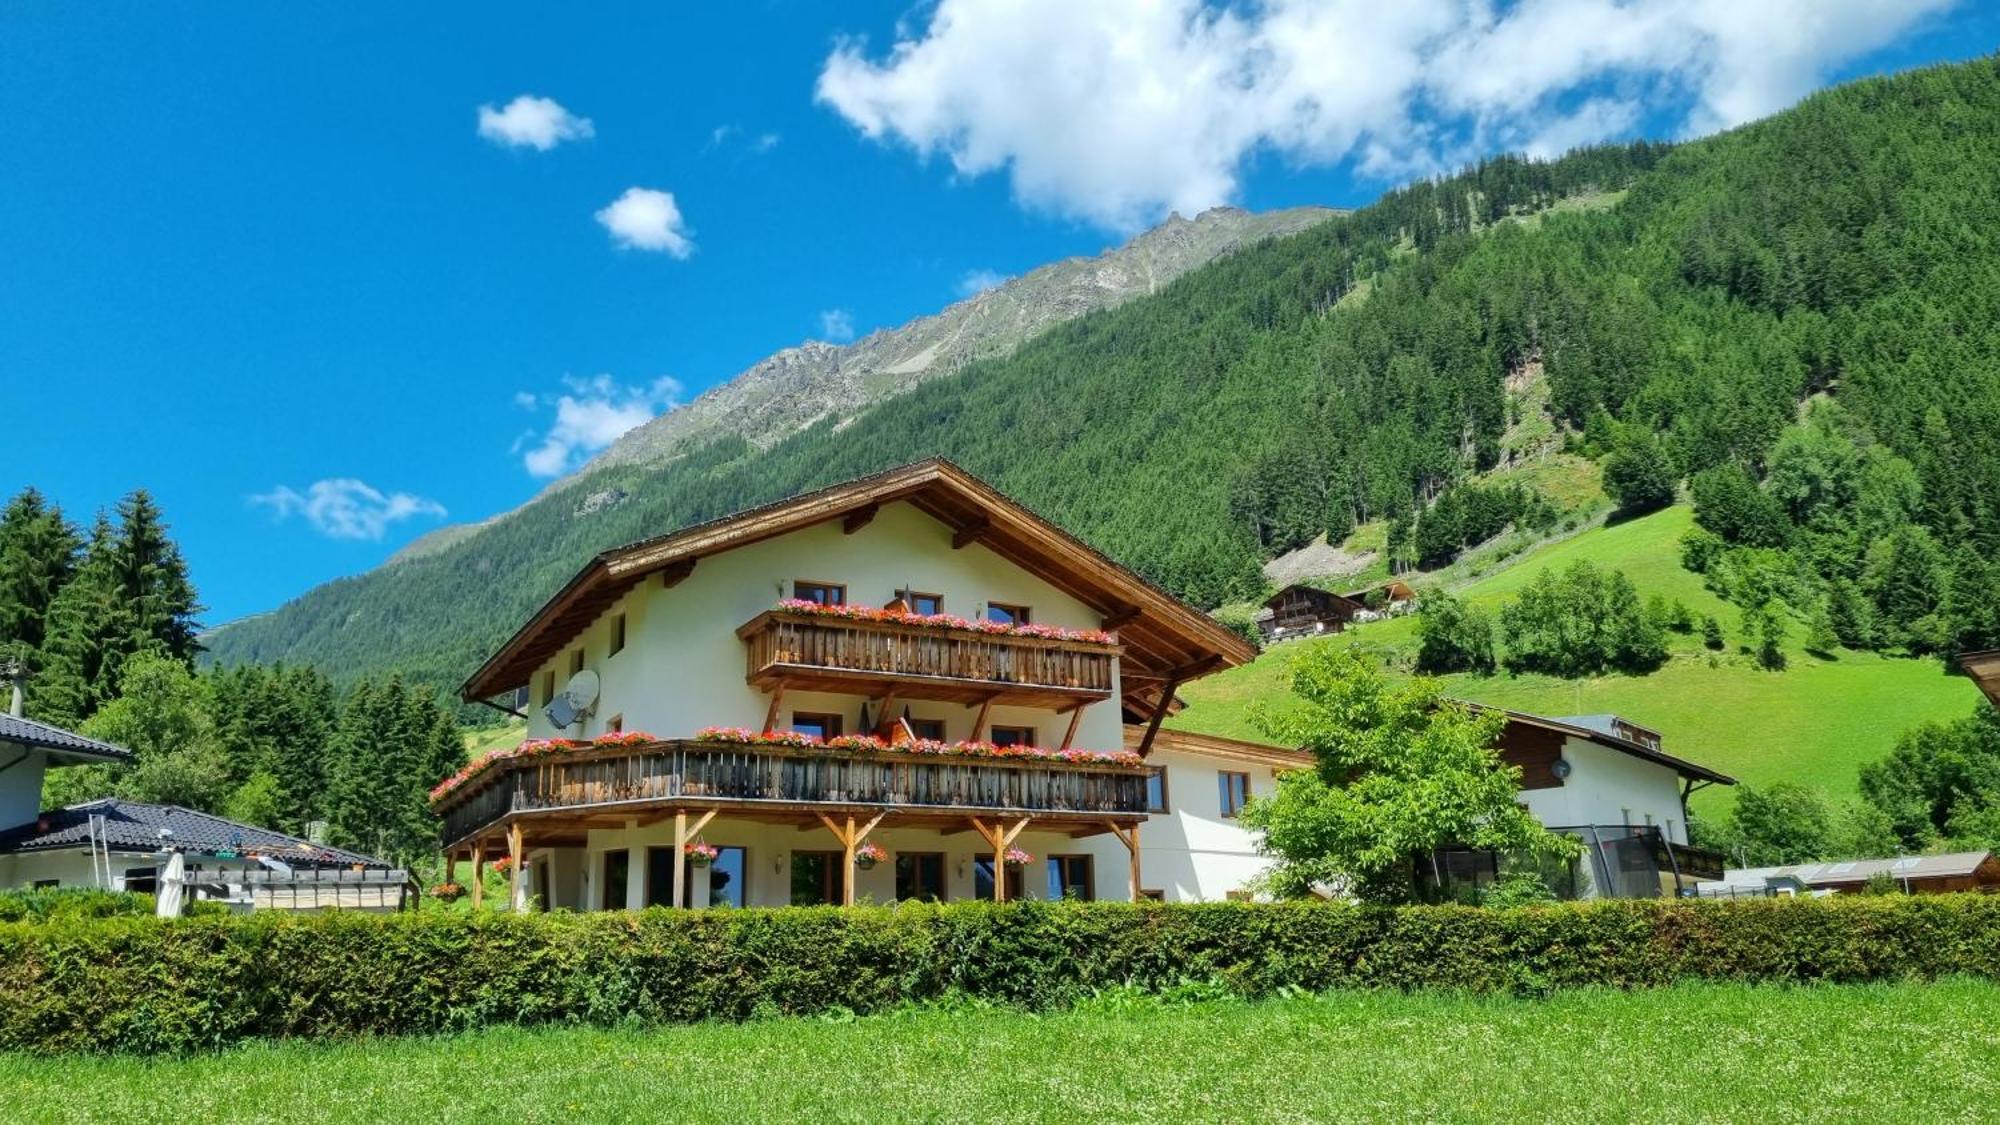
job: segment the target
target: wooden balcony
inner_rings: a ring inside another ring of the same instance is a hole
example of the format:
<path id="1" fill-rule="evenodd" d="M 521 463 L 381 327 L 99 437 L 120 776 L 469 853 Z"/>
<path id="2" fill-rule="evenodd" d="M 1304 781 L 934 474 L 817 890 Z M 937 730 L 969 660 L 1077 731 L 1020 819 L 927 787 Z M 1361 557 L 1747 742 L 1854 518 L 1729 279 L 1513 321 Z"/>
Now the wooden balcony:
<path id="1" fill-rule="evenodd" d="M 748 682 L 763 690 L 788 689 L 878 696 L 891 692 L 900 696 L 978 704 L 987 702 L 1062 710 L 1109 698 L 1113 694 L 1115 662 L 1121 650 L 1117 644 L 1018 636 L 893 622 L 851 620 L 775 610 L 762 613 L 737 630 L 748 646 Z"/>
<path id="2" fill-rule="evenodd" d="M 1106 830 L 1106 824 L 1133 825 L 1145 819 L 1148 807 L 1146 767 L 881 753 L 867 754 L 692 741 L 664 741 L 637 746 L 588 748 L 569 753 L 504 762 L 451 793 L 438 806 L 448 847 L 457 847 L 525 815 L 562 820 L 569 828 L 614 827 L 657 810 L 714 809 L 749 818 L 813 823 L 820 813 L 890 813 L 895 824 L 961 827 L 971 816 L 1004 815 L 1065 823 L 1082 833 Z"/>

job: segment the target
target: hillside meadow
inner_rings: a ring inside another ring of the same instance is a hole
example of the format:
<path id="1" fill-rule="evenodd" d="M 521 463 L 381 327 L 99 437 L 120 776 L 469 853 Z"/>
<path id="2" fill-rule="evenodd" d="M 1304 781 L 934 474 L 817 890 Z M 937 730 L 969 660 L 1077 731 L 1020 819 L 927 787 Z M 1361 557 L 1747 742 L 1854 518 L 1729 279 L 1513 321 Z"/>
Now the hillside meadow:
<path id="1" fill-rule="evenodd" d="M 184 1059 L 0 1057 L 0 1093 L 15 1120 L 55 1123 L 178 1120 L 283 1122 L 698 1121 L 1224 1121 L 1574 1121 L 1585 1105 L 1592 1120 L 1962 1122 L 1987 1120 L 2000 1095 L 2000 984 L 1972 982 L 1796 987 L 1705 985 L 1636 993 L 1590 990 L 1534 1000 L 1339 992 L 1274 1000 L 1177 1003 L 1110 992 L 1069 1011 L 1040 1016 L 999 1008 L 919 1009 L 869 1018 L 784 1019 L 639 1030 L 498 1030 L 441 1038 L 257 1045 Z"/>
<path id="2" fill-rule="evenodd" d="M 1768 672 L 1740 651 L 1739 612 L 1712 593 L 1680 563 L 1679 539 L 1692 525 L 1691 510 L 1678 506 L 1640 518 L 1593 528 L 1505 560 L 1475 557 L 1441 579 L 1469 602 L 1497 610 L 1541 570 L 1583 560 L 1627 573 L 1643 596 L 1656 594 L 1685 603 L 1698 616 L 1716 616 L 1730 644 L 1720 653 L 1709 653 L 1699 635 L 1670 634 L 1671 659 L 1665 667 L 1647 676 L 1610 675 L 1577 680 L 1502 672 L 1489 677 L 1461 674 L 1444 677 L 1449 693 L 1470 700 L 1549 716 L 1613 712 L 1662 732 L 1668 751 L 1759 785 L 1784 780 L 1808 783 L 1839 799 L 1855 794 L 1858 766 L 1887 755 L 1900 733 L 1921 722 L 1961 718 L 1983 702 L 1968 680 L 1948 673 L 1940 661 L 1844 651 L 1827 660 L 1804 651 L 1802 624 L 1792 622 L 1784 670 Z M 1405 617 L 1356 627 L 1335 637 L 1278 643 L 1251 665 L 1201 679 L 1180 690 L 1189 707 L 1168 725 L 1234 737 L 1261 738 L 1255 715 L 1260 706 L 1284 705 L 1292 661 L 1315 645 L 1360 649 L 1407 665 L 1416 649 L 1415 619 Z M 1714 811 L 1730 798 L 1709 789 L 1694 797 L 1696 811 Z"/>

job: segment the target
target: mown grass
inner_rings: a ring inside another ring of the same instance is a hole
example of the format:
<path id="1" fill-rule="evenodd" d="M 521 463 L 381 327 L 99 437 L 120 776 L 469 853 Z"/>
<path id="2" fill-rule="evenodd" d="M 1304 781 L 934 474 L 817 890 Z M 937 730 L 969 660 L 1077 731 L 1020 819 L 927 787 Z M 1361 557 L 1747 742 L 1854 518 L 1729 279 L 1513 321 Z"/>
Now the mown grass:
<path id="1" fill-rule="evenodd" d="M 702 1121 L 1329 1121 L 1796 1121 L 1947 1122 L 1988 1120 L 2000 1099 L 2000 984 L 1955 980 L 1939 984 L 1798 987 L 1692 986 L 1649 992 L 1582 991 L 1534 1001 L 1437 995 L 1341 994 L 1256 1003 L 1226 1001 L 1178 1006 L 1113 996 L 1062 1014 L 1035 1016 L 1003 1010 L 929 1011 L 853 1020 L 787 1020 L 642 1030 L 498 1030 L 453 1037 L 325 1045 L 267 1044 L 185 1059 L 0 1057 L 0 1102 L 15 1121 L 493 1122 Z"/>
<path id="2" fill-rule="evenodd" d="M 1625 572 L 1642 593 L 1680 600 L 1698 616 L 1715 616 L 1730 643 L 1723 653 L 1711 654 L 1695 635 L 1670 635 L 1671 661 L 1659 671 L 1642 677 L 1615 675 L 1573 681 L 1544 676 L 1446 676 L 1448 692 L 1462 698 L 1550 716 L 1613 712 L 1662 731 L 1669 751 L 1759 785 L 1785 779 L 1812 785 L 1839 799 L 1855 794 L 1859 766 L 1887 755 L 1899 734 L 1920 722 L 1961 718 L 1981 704 L 1980 694 L 1965 678 L 1948 675 L 1939 661 L 1847 652 L 1827 660 L 1804 651 L 1802 626 L 1793 623 L 1784 671 L 1767 671 L 1738 651 L 1740 614 L 1679 564 L 1679 538 L 1693 524 L 1690 509 L 1676 507 L 1639 519 L 1598 527 L 1500 563 L 1475 559 L 1478 576 L 1446 574 L 1441 579 L 1469 601 L 1497 610 L 1545 567 L 1564 567 L 1580 559 Z M 1415 655 L 1415 621 L 1407 617 L 1362 626 L 1328 639 L 1280 644 L 1248 666 L 1196 681 L 1180 690 L 1189 707 L 1169 725 L 1236 737 L 1259 738 L 1255 707 L 1287 698 L 1291 662 L 1314 645 L 1357 647 L 1405 664 Z M 1706 790 L 1694 799 L 1696 812 L 1719 812 L 1730 798 L 1726 791 Z"/>

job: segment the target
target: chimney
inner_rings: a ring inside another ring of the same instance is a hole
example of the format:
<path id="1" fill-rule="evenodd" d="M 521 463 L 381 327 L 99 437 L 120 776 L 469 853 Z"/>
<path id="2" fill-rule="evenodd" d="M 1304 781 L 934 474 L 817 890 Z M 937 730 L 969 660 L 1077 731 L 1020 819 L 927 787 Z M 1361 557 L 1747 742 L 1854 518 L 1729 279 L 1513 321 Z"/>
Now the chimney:
<path id="1" fill-rule="evenodd" d="M 24 716 L 24 686 L 28 678 L 24 662 L 17 658 L 0 659 L 0 679 L 4 679 L 10 684 L 11 694 L 8 714 L 18 719 Z"/>

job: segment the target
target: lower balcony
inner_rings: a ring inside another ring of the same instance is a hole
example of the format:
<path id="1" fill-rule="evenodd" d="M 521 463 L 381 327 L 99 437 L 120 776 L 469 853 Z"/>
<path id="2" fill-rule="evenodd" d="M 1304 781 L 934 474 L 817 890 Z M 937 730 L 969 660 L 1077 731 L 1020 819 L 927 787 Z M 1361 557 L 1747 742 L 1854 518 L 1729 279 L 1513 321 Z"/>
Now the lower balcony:
<path id="1" fill-rule="evenodd" d="M 1104 762 L 996 760 L 675 740 L 624 746 L 586 747 L 556 755 L 501 761 L 437 801 L 448 849 L 463 847 L 524 819 L 538 822 L 538 830 L 577 832 L 696 810 L 804 823 L 837 816 L 893 817 L 897 824 L 968 825 L 985 834 L 986 820 L 1061 824 L 1079 835 L 1127 829 L 1147 818 L 1147 768 Z"/>

